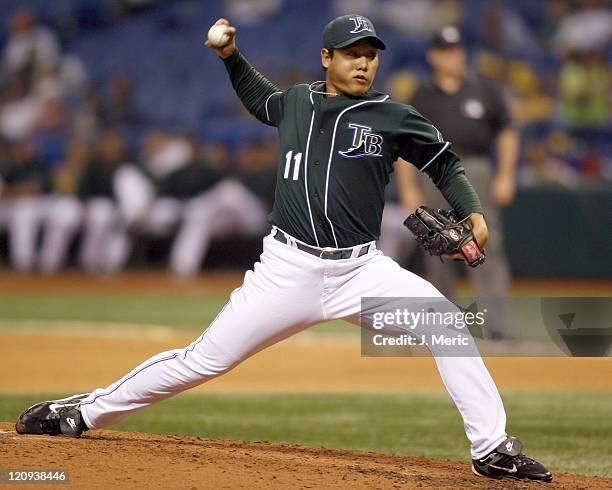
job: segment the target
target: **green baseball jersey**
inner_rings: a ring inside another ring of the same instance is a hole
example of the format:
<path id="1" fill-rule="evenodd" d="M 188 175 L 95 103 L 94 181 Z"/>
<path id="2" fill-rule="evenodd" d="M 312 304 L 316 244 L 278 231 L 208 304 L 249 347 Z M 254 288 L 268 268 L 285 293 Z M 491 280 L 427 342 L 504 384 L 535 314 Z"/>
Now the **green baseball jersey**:
<path id="1" fill-rule="evenodd" d="M 390 100 L 388 95 L 372 90 L 360 97 L 321 95 L 325 90 L 325 82 L 312 85 L 298 84 L 283 92 L 254 69 L 237 50 L 225 62 L 233 85 L 246 108 L 263 123 L 277 127 L 280 138 L 280 147 L 274 208 L 269 216 L 270 222 L 296 238 L 312 246 L 343 248 L 379 239 L 384 200 L 384 191 L 397 158 L 402 157 L 430 176 L 452 206 L 463 216 L 482 210 L 477 196 L 466 178 L 458 159 L 438 130 L 412 107 Z"/>

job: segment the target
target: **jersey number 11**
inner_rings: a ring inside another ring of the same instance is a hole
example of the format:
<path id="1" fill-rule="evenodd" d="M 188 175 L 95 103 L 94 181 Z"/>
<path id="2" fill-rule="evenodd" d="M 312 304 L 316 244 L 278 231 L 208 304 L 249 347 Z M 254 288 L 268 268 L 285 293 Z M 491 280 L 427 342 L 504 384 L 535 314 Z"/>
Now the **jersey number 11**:
<path id="1" fill-rule="evenodd" d="M 300 165 L 302 157 L 302 153 L 297 153 L 293 156 L 294 166 L 292 176 L 292 180 L 296 181 L 298 178 L 300 169 Z M 286 152 L 285 160 L 284 179 L 289 179 L 290 172 L 291 168 L 291 163 L 293 151 Z"/>

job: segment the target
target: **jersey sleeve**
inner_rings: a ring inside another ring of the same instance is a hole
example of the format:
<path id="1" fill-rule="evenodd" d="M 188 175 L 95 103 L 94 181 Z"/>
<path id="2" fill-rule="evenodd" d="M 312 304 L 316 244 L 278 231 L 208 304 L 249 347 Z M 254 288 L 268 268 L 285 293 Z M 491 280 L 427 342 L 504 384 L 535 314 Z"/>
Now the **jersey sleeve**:
<path id="1" fill-rule="evenodd" d="M 283 117 L 284 111 L 284 92 L 255 69 L 242 55 L 239 51 L 235 50 L 233 54 L 224 60 L 225 65 L 234 88 L 246 109 L 259 120 L 265 124 L 273 126 L 278 126 Z"/>
<path id="2" fill-rule="evenodd" d="M 466 176 L 465 171 L 459 159 L 451 149 L 451 143 L 445 140 L 435 126 L 413 108 L 409 106 L 408 111 L 400 126 L 397 143 L 397 151 L 400 156 L 428 175 L 450 205 L 463 218 L 468 216 L 472 213 L 483 213 L 482 207 L 477 194 Z"/>
<path id="3" fill-rule="evenodd" d="M 423 171 L 448 157 L 448 152 L 450 152 L 450 142 L 444 140 L 440 132 L 432 123 L 418 112 L 411 106 L 407 106 L 407 112 L 401 122 L 398 132 L 396 141 L 398 154 L 404 159 L 410 162 L 420 170 Z"/>

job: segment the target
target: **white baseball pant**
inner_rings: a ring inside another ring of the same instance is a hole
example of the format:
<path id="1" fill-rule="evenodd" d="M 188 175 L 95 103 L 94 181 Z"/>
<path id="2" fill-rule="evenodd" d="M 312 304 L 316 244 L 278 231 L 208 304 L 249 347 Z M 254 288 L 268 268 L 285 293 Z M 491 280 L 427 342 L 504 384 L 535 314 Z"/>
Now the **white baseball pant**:
<path id="1" fill-rule="evenodd" d="M 336 319 L 346 319 L 354 323 L 360 312 L 362 297 L 413 297 L 442 298 L 441 294 L 427 281 L 404 269 L 372 246 L 370 252 L 360 257 L 340 260 L 322 259 L 277 241 L 271 234 L 264 238 L 263 252 L 253 271 L 247 272 L 242 286 L 231 293 L 229 301 L 201 336 L 185 348 L 164 352 L 154 356 L 108 387 L 97 389 L 82 402 L 81 409 L 85 423 L 92 429 L 108 426 L 150 405 L 224 374 L 255 353 L 322 321 Z M 505 439 L 505 411 L 496 387 L 477 351 L 472 357 L 451 357 L 437 356 L 433 354 L 444 385 L 463 418 L 465 431 L 471 443 L 472 458 L 479 458 L 489 453 Z"/>

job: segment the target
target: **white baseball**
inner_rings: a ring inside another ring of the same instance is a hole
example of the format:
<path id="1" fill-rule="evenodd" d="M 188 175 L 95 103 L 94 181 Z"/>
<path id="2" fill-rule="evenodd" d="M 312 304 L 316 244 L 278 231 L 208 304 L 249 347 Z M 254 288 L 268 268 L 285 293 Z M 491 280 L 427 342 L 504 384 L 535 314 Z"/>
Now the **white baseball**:
<path id="1" fill-rule="evenodd" d="M 208 39 L 213 47 L 221 47 L 228 43 L 229 39 L 229 35 L 226 32 L 226 26 L 222 25 L 213 25 L 208 32 Z"/>

